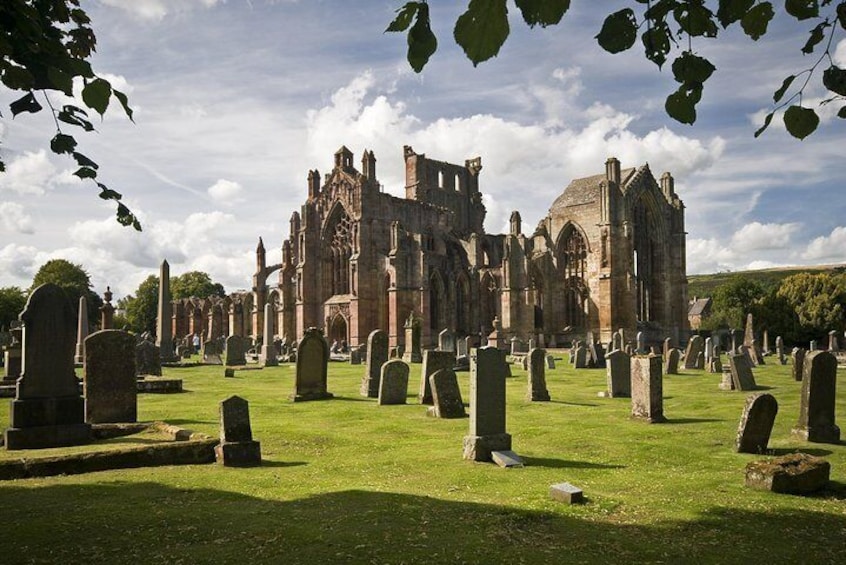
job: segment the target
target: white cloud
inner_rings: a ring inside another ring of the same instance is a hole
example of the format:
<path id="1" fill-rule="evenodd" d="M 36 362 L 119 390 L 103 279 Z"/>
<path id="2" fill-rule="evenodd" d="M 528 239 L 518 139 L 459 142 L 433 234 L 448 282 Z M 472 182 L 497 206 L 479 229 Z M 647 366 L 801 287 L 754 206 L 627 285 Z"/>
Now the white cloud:
<path id="1" fill-rule="evenodd" d="M 217 4 L 220 0 L 100 0 L 102 3 L 112 7 L 118 8 L 143 19 L 154 20 L 160 20 L 169 14 L 176 12 L 181 12 L 190 10 L 196 7 L 203 7 L 208 8 Z"/>
<path id="2" fill-rule="evenodd" d="M 731 247 L 744 252 L 749 251 L 779 249 L 784 249 L 790 246 L 792 237 L 801 226 L 797 223 L 787 223 L 783 224 L 773 223 L 763 224 L 757 221 L 744 225 L 731 237 Z"/>
<path id="3" fill-rule="evenodd" d="M 23 206 L 17 203 L 11 202 L 0 202 L 0 226 L 11 232 L 17 232 L 27 234 L 31 234 L 35 232 L 31 216 L 27 214 Z"/>
<path id="4" fill-rule="evenodd" d="M 834 53 L 832 57 L 834 64 L 842 68 L 846 68 L 846 39 L 842 39 L 844 40 L 839 41 L 837 45 Z"/>
<path id="5" fill-rule="evenodd" d="M 207 189 L 208 194 L 215 202 L 226 205 L 230 205 L 244 201 L 240 196 L 244 188 L 237 182 L 224 179 L 218 179 L 215 183 Z"/>
<path id="6" fill-rule="evenodd" d="M 803 254 L 804 259 L 820 262 L 846 262 L 846 227 L 840 226 L 834 228 L 828 236 L 821 236 L 814 239 L 807 247 Z"/>
<path id="7" fill-rule="evenodd" d="M 6 172 L 0 175 L 0 192 L 7 191 L 21 194 L 40 195 L 44 194 L 55 172 L 55 168 L 49 160 L 44 149 L 36 152 L 25 152 L 7 163 Z"/>

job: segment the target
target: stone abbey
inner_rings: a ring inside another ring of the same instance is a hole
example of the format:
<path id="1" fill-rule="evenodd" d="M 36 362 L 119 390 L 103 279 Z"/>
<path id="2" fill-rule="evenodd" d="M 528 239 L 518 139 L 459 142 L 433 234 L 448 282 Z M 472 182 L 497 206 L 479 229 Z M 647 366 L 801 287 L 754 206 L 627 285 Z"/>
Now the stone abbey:
<path id="1" fill-rule="evenodd" d="M 655 179 L 648 165 L 623 169 L 616 158 L 607 159 L 604 173 L 571 181 L 532 232 L 524 235 L 519 212 L 512 213 L 507 234 L 487 234 L 483 226 L 486 212 L 480 190 L 481 158 L 467 159 L 463 165 L 434 160 L 405 145 L 405 199 L 383 192 L 377 177 L 374 152 L 364 151 L 360 170 L 355 168 L 353 152 L 343 146 L 335 153 L 333 170 L 322 178 L 317 169 L 308 173 L 307 200 L 290 218 L 290 231 L 282 246 L 282 263 L 267 265 L 265 247 L 260 238 L 252 292 L 237 294 L 213 302 L 188 299 L 174 303 L 174 335 L 198 332 L 210 339 L 223 335 L 261 335 L 265 304 L 272 304 L 274 335 L 292 340 L 301 338 L 308 327 L 322 328 L 328 340 L 360 345 L 375 328 L 387 331 L 391 346 L 404 344 L 404 324 L 412 311 L 421 322 L 422 346 L 435 345 L 439 331 L 449 329 L 459 335 L 486 335 L 501 345 L 514 336 L 549 348 L 590 332 L 606 343 L 619 328 L 631 335 L 640 330 L 653 343 L 667 337 L 686 340 L 688 328 L 685 253 L 684 205 L 674 191 L 674 179 L 668 172 Z"/>

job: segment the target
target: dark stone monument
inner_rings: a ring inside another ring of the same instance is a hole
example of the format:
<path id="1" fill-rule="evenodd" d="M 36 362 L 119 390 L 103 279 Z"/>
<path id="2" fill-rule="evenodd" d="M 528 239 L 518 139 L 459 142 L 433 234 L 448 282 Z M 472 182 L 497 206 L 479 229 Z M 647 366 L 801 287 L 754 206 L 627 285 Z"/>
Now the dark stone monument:
<path id="1" fill-rule="evenodd" d="M 149 375 L 154 376 L 162 376 L 161 361 L 161 356 L 159 347 L 148 341 L 142 339 L 135 347 L 135 356 L 136 374 L 139 376 Z"/>
<path id="2" fill-rule="evenodd" d="M 729 354 L 730 371 L 735 390 L 747 391 L 754 390 L 757 388 L 751 366 L 747 355 L 741 353 L 736 354 Z"/>
<path id="3" fill-rule="evenodd" d="M 778 409 L 778 403 L 773 395 L 766 393 L 758 393 L 747 397 L 738 428 L 736 442 L 736 452 L 762 454 L 766 451 Z"/>
<path id="4" fill-rule="evenodd" d="M 367 340 L 366 371 L 362 378 L 360 389 L 360 394 L 365 397 L 374 398 L 379 397 L 380 385 L 380 377 L 383 364 L 388 361 L 388 336 L 383 330 L 377 329 L 370 333 Z"/>
<path id="5" fill-rule="evenodd" d="M 222 356 L 223 350 L 219 339 L 204 341 L 201 351 L 201 356 L 203 363 L 219 365 L 223 364 Z"/>
<path id="6" fill-rule="evenodd" d="M 704 343 L 702 337 L 698 335 L 694 335 L 690 339 L 687 345 L 684 358 L 684 369 L 697 369 L 697 362 L 699 354 L 703 352 L 704 348 Z"/>
<path id="7" fill-rule="evenodd" d="M 428 350 L 423 352 L 420 388 L 418 396 L 418 401 L 422 404 L 433 404 L 430 380 L 429 377 L 441 369 L 452 369 L 455 362 L 455 357 L 454 353 L 446 351 Z"/>
<path id="8" fill-rule="evenodd" d="M 289 397 L 293 402 L 326 399 L 334 397 L 331 393 L 327 392 L 327 383 L 329 352 L 329 347 L 320 329 L 316 328 L 310 328 L 305 331 L 304 335 L 297 348 L 297 354 L 295 384 L 295 390 Z"/>
<path id="9" fill-rule="evenodd" d="M 224 365 L 229 366 L 235 366 L 246 365 L 246 340 L 240 336 L 230 335 L 225 339 L 224 360 Z"/>
<path id="10" fill-rule="evenodd" d="M 804 360 L 807 352 L 802 348 L 794 347 L 792 351 L 792 359 L 793 363 L 792 370 L 792 374 L 795 381 L 802 381 L 804 372 L 803 368 L 804 366 Z"/>
<path id="11" fill-rule="evenodd" d="M 606 355 L 606 367 L 607 389 L 602 395 L 610 398 L 631 397 L 631 358 L 627 353 L 621 350 L 615 350 Z"/>
<path id="12" fill-rule="evenodd" d="M 429 377 L 433 402 L 433 406 L 428 409 L 428 414 L 435 417 L 442 418 L 464 418 L 466 415 L 456 375 L 454 371 L 450 368 L 445 368 L 437 371 Z"/>
<path id="13" fill-rule="evenodd" d="M 463 438 L 463 459 L 474 461 L 492 461 L 492 451 L 510 451 L 512 446 L 511 434 L 506 433 L 506 379 L 501 367 L 503 361 L 500 353 L 495 347 L 484 347 L 479 349 L 471 356 L 470 387 L 470 421 L 469 434 Z"/>
<path id="14" fill-rule="evenodd" d="M 14 384 L 21 374 L 22 356 L 22 329 L 19 327 L 10 329 L 11 341 L 8 345 L 4 346 L 4 375 L 3 380 L 5 384 Z"/>
<path id="15" fill-rule="evenodd" d="M 575 369 L 581 369 L 588 368 L 588 355 L 587 348 L 581 345 L 575 348 L 574 356 L 574 360 L 573 364 Z"/>
<path id="16" fill-rule="evenodd" d="M 5 430 L 5 446 L 9 450 L 67 446 L 88 443 L 90 439 L 90 425 L 84 422 L 84 401 L 79 392 L 79 382 L 74 373 L 75 327 L 77 320 L 69 300 L 61 288 L 53 284 L 45 284 L 35 289 L 30 295 L 20 318 L 23 323 L 22 346 L 22 373 L 16 384 L 16 395 L 11 404 L 11 426 Z"/>
<path id="17" fill-rule="evenodd" d="M 389 405 L 406 404 L 408 391 L 409 369 L 409 365 L 398 359 L 387 361 L 381 366 L 381 376 L 379 381 L 378 402 L 379 405 Z"/>
<path id="18" fill-rule="evenodd" d="M 631 383 L 632 417 L 654 423 L 661 423 L 666 421 L 663 411 L 662 376 L 662 361 L 660 356 L 653 356 L 649 357 L 631 357 Z"/>
<path id="19" fill-rule="evenodd" d="M 156 344 L 159 348 L 161 356 L 161 360 L 166 362 L 175 361 L 174 348 L 172 330 L 172 311 L 171 294 L 169 288 L 170 279 L 169 274 L 169 263 L 164 259 L 160 268 L 159 288 L 156 333 Z"/>
<path id="20" fill-rule="evenodd" d="M 455 334 L 448 329 L 443 329 L 438 335 L 438 349 L 442 351 L 456 352 L 456 339 Z"/>
<path id="21" fill-rule="evenodd" d="M 794 434 L 810 442 L 828 443 L 837 444 L 840 440 L 840 429 L 835 423 L 836 380 L 837 376 L 837 358 L 833 354 L 826 351 L 815 351 L 809 353 L 805 356 L 800 405 L 800 414 L 797 426 L 793 431 Z"/>
<path id="22" fill-rule="evenodd" d="M 224 466 L 243 467 L 249 467 L 261 465 L 260 441 L 253 441 L 250 420 L 248 402 L 244 399 L 237 396 L 232 396 L 220 403 L 220 443 L 215 448 L 216 461 Z"/>
<path id="23" fill-rule="evenodd" d="M 680 359 L 681 353 L 679 349 L 671 348 L 667 353 L 665 359 L 666 359 L 665 368 L 665 374 L 671 375 L 670 374 L 674 375 L 678 374 L 678 370 Z"/>
<path id="24" fill-rule="evenodd" d="M 85 409 L 86 423 L 124 423 L 137 421 L 137 383 L 135 361 L 135 338 L 130 334 L 122 330 L 102 330 L 91 334 L 86 338 L 84 346 L 85 356 L 84 371 Z"/>
<path id="25" fill-rule="evenodd" d="M 535 348 L 530 350 L 527 356 L 528 362 L 528 382 L 527 401 L 550 401 L 550 396 L 546 386 L 545 375 L 546 352 L 542 349 Z"/>

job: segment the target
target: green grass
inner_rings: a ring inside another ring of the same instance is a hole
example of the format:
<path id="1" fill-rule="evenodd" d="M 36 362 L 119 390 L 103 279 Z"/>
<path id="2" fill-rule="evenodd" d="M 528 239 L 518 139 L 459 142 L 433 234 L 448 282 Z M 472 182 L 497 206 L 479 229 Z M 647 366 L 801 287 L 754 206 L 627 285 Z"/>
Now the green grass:
<path id="1" fill-rule="evenodd" d="M 846 265 L 825 265 L 819 266 L 786 267 L 747 271 L 725 272 L 710 274 L 688 275 L 688 296 L 691 298 L 695 296 L 700 297 L 712 297 L 716 288 L 726 283 L 733 277 L 739 275 L 756 281 L 762 285 L 765 289 L 778 287 L 782 280 L 790 276 L 802 273 L 810 273 L 814 274 L 825 273 L 841 273 L 846 269 Z"/>
<path id="2" fill-rule="evenodd" d="M 719 376 L 697 371 L 664 377 L 665 413 L 671 422 L 657 426 L 631 420 L 629 399 L 598 399 L 596 393 L 605 387 L 605 370 L 574 370 L 561 361 L 546 377 L 553 402 L 526 403 L 526 372 L 514 367 L 515 377 L 508 380 L 508 430 L 527 467 L 509 470 L 461 460 L 462 438 L 467 432 L 468 420 L 433 420 L 413 398 L 419 384 L 420 365 L 413 365 L 408 406 L 381 406 L 357 394 L 364 367 L 331 363 L 328 389 L 336 395 L 335 400 L 289 403 L 294 371 L 291 366 L 236 372 L 236 379 L 224 379 L 221 366 L 165 370 L 166 376 L 184 378 L 184 395 L 139 395 L 139 419 L 165 421 L 212 435 L 217 434 L 217 402 L 235 393 L 249 400 L 254 437 L 261 442 L 264 466 L 250 469 L 223 468 L 215 465 L 144 468 L 0 483 L 0 523 L 5 524 L 2 563 L 501 563 L 636 563 L 846 562 L 846 445 L 809 444 L 790 437 L 790 428 L 797 422 L 799 386 L 786 367 L 769 365 L 756 369 L 756 378 L 781 404 L 770 444 L 777 454 L 798 450 L 826 456 L 833 466 L 830 490 L 813 497 L 779 495 L 744 488 L 744 465 L 760 456 L 734 453 L 734 437 L 746 393 L 719 391 Z M 565 481 L 583 489 L 588 503 L 571 507 L 549 499 L 549 485 Z M 837 400 L 837 414 L 846 414 L 842 386 Z M 8 422 L 8 404 L 1 403 L 0 421 Z M 466 400 L 468 373 L 458 374 Z M 23 452 L 1 452 L 0 458 L 20 457 Z"/>

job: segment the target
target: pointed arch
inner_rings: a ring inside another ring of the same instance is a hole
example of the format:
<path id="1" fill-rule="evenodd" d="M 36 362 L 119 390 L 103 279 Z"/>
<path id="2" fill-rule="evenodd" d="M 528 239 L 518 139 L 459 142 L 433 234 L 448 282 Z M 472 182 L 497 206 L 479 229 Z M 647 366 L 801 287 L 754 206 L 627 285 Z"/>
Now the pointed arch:
<path id="1" fill-rule="evenodd" d="M 354 223 L 344 207 L 340 202 L 336 202 L 333 206 L 324 225 L 322 240 L 324 244 L 322 254 L 323 254 L 324 280 L 325 289 L 328 296 L 349 294 L 351 290 L 351 282 L 350 259 L 353 253 L 355 236 Z"/>
<path id="2" fill-rule="evenodd" d="M 556 247 L 556 260 L 559 274 L 562 280 L 563 324 L 567 326 L 582 328 L 586 326 L 587 318 L 587 301 L 588 297 L 586 277 L 588 248 L 588 241 L 579 225 L 569 221 L 560 232 Z"/>
<path id="3" fill-rule="evenodd" d="M 480 302 L 479 306 L 480 314 L 480 326 L 483 333 L 489 332 L 493 327 L 493 320 L 497 316 L 498 310 L 499 286 L 495 276 L 490 271 L 486 271 L 483 275 L 480 284 Z"/>
<path id="4" fill-rule="evenodd" d="M 665 301 L 663 279 L 667 240 L 667 226 L 657 198 L 657 186 L 652 191 L 647 184 L 642 184 L 631 193 L 630 220 L 632 235 L 632 273 L 635 284 L 636 319 L 640 322 L 660 321 Z"/>

